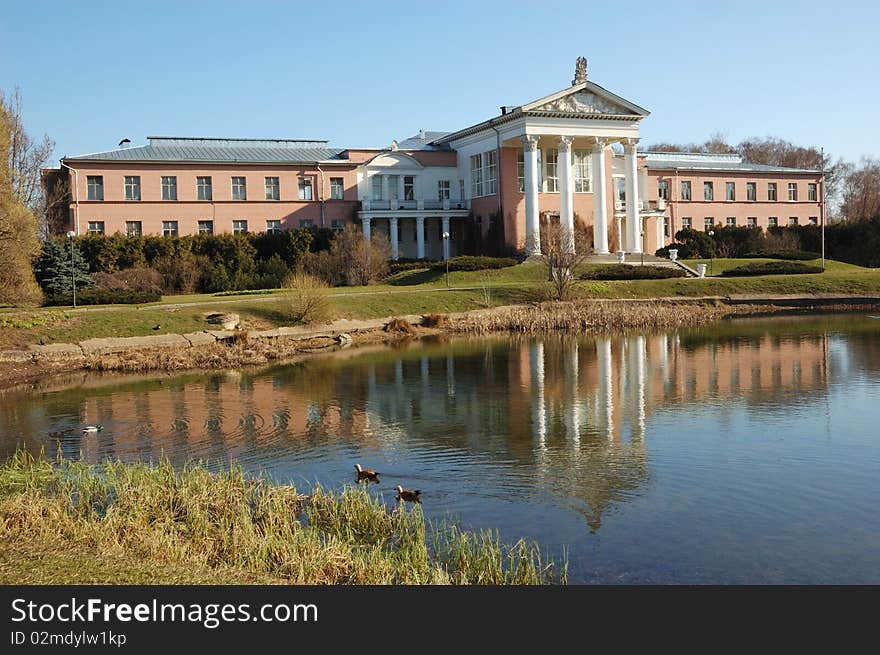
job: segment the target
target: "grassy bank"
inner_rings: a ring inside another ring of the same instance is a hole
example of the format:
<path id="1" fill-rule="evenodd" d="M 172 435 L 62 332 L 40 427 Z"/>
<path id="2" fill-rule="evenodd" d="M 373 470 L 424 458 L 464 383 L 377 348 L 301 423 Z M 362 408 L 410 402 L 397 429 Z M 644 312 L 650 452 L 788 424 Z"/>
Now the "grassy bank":
<path id="1" fill-rule="evenodd" d="M 156 466 L 110 462 L 95 467 L 72 461 L 51 462 L 20 452 L 0 467 L 0 584 L 173 584 L 286 583 L 309 584 L 540 584 L 566 581 L 565 567 L 543 559 L 537 547 L 523 542 L 504 546 L 492 532 L 464 532 L 453 526 L 428 526 L 419 508 L 388 508 L 360 487 L 333 494 L 318 488 L 306 497 L 291 486 L 275 485 L 262 478 L 247 478 L 238 468 L 216 474 L 197 464 L 176 472 L 167 462 Z"/>
<path id="2" fill-rule="evenodd" d="M 0 348 L 20 348 L 37 342 L 75 342 L 94 337 L 125 336 L 199 331 L 206 328 L 204 317 L 209 311 L 226 311 L 239 313 L 247 329 L 265 329 L 290 324 L 290 312 L 280 292 L 234 296 L 189 295 L 164 297 L 162 302 L 140 307 L 127 306 L 93 307 L 72 311 L 66 307 L 29 311 L 0 310 Z M 357 288 L 338 288 L 330 291 L 338 318 L 362 319 L 408 314 L 457 312 L 489 307 L 541 301 L 547 297 L 546 269 L 537 264 L 526 264 L 497 270 L 451 273 L 449 291 L 442 272 L 431 270 L 404 271 L 393 276 L 383 284 Z M 726 269 L 748 262 L 771 261 L 761 259 L 739 260 L 714 259 L 712 263 L 714 278 L 688 279 L 613 281 L 579 281 L 573 285 L 572 298 L 606 299 L 719 296 L 746 294 L 880 294 L 880 269 L 868 269 L 828 260 L 826 273 L 811 275 L 784 275 L 747 278 L 717 278 Z"/>

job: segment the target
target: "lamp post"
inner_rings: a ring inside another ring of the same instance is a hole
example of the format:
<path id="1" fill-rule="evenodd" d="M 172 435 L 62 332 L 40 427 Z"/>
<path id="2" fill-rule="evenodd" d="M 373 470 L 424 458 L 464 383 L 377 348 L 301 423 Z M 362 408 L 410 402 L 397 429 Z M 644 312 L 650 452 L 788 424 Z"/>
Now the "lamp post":
<path id="1" fill-rule="evenodd" d="M 444 259 L 446 263 L 446 287 L 449 288 L 449 246 L 450 232 L 443 232 L 442 235 L 443 243 Z"/>
<path id="2" fill-rule="evenodd" d="M 710 276 L 714 275 L 713 274 L 714 249 L 714 237 L 715 233 L 714 229 L 709 228 L 708 235 L 712 238 L 712 242 L 710 245 Z"/>
<path id="3" fill-rule="evenodd" d="M 71 278 L 72 282 L 73 302 L 73 307 L 76 308 L 76 300 L 75 277 L 75 267 L 74 250 L 73 239 L 76 235 L 74 231 L 69 231 L 67 234 L 69 241 L 70 245 L 71 257 Z"/>

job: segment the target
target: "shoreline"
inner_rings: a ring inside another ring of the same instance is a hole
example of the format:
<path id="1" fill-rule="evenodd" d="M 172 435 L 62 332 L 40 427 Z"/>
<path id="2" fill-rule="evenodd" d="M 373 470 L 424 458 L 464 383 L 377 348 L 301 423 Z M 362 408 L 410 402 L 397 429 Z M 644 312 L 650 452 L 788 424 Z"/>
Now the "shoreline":
<path id="1" fill-rule="evenodd" d="M 821 294 L 810 296 L 666 297 L 668 298 L 553 301 L 523 305 L 511 305 L 446 314 L 406 315 L 359 321 L 343 319 L 326 325 L 286 327 L 260 331 L 219 331 L 139 337 L 92 339 L 76 344 L 33 345 L 26 351 L 0 351 L 0 392 L 29 387 L 36 388 L 39 382 L 73 372 L 203 372 L 296 363 L 324 356 L 338 356 L 342 351 L 362 353 L 365 348 L 442 335 L 537 334 L 572 332 L 580 334 L 628 330 L 655 330 L 697 327 L 729 319 L 792 315 L 880 311 L 880 297 Z"/>

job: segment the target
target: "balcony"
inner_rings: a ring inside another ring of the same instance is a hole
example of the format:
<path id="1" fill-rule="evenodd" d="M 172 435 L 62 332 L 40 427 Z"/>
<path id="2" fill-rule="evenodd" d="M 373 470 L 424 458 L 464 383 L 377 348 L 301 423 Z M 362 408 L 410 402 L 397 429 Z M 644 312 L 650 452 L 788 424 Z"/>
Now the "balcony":
<path id="1" fill-rule="evenodd" d="M 401 200 L 394 199 L 388 200 L 362 199 L 362 209 L 365 211 L 392 211 L 396 210 L 411 211 L 436 210 L 465 210 L 469 208 L 469 200 L 456 200 L 446 199 L 441 201 L 437 199 Z"/>
<path id="2" fill-rule="evenodd" d="M 639 200 L 639 212 L 663 212 L 666 208 L 666 199 L 658 199 L 649 201 Z M 626 210 L 626 200 L 615 200 L 614 209 L 615 207 L 615 212 L 624 213 Z"/>

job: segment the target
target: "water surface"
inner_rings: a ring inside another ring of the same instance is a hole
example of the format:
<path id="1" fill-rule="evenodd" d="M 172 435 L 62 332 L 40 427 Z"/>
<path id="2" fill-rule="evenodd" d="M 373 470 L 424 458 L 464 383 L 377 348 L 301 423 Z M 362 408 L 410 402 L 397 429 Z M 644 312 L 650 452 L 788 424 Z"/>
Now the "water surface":
<path id="1" fill-rule="evenodd" d="M 21 443 L 34 452 L 98 459 L 154 460 L 164 455 L 179 465 L 193 458 L 209 460 L 215 468 L 234 459 L 246 468 L 304 488 L 316 481 L 334 489 L 353 482 L 354 462 L 385 473 L 372 490 L 391 501 L 395 484 L 422 489 L 427 516 L 459 520 L 468 528 L 496 527 L 508 541 L 522 537 L 540 542 L 550 553 L 568 552 L 573 583 L 880 583 L 880 321 L 863 315 L 732 322 L 680 333 L 586 337 L 462 339 L 364 351 L 256 372 L 139 376 L 80 374 L 38 390 L 0 394 L 0 455 L 7 456 Z M 81 426 L 102 422 L 103 433 L 82 435 Z"/>

